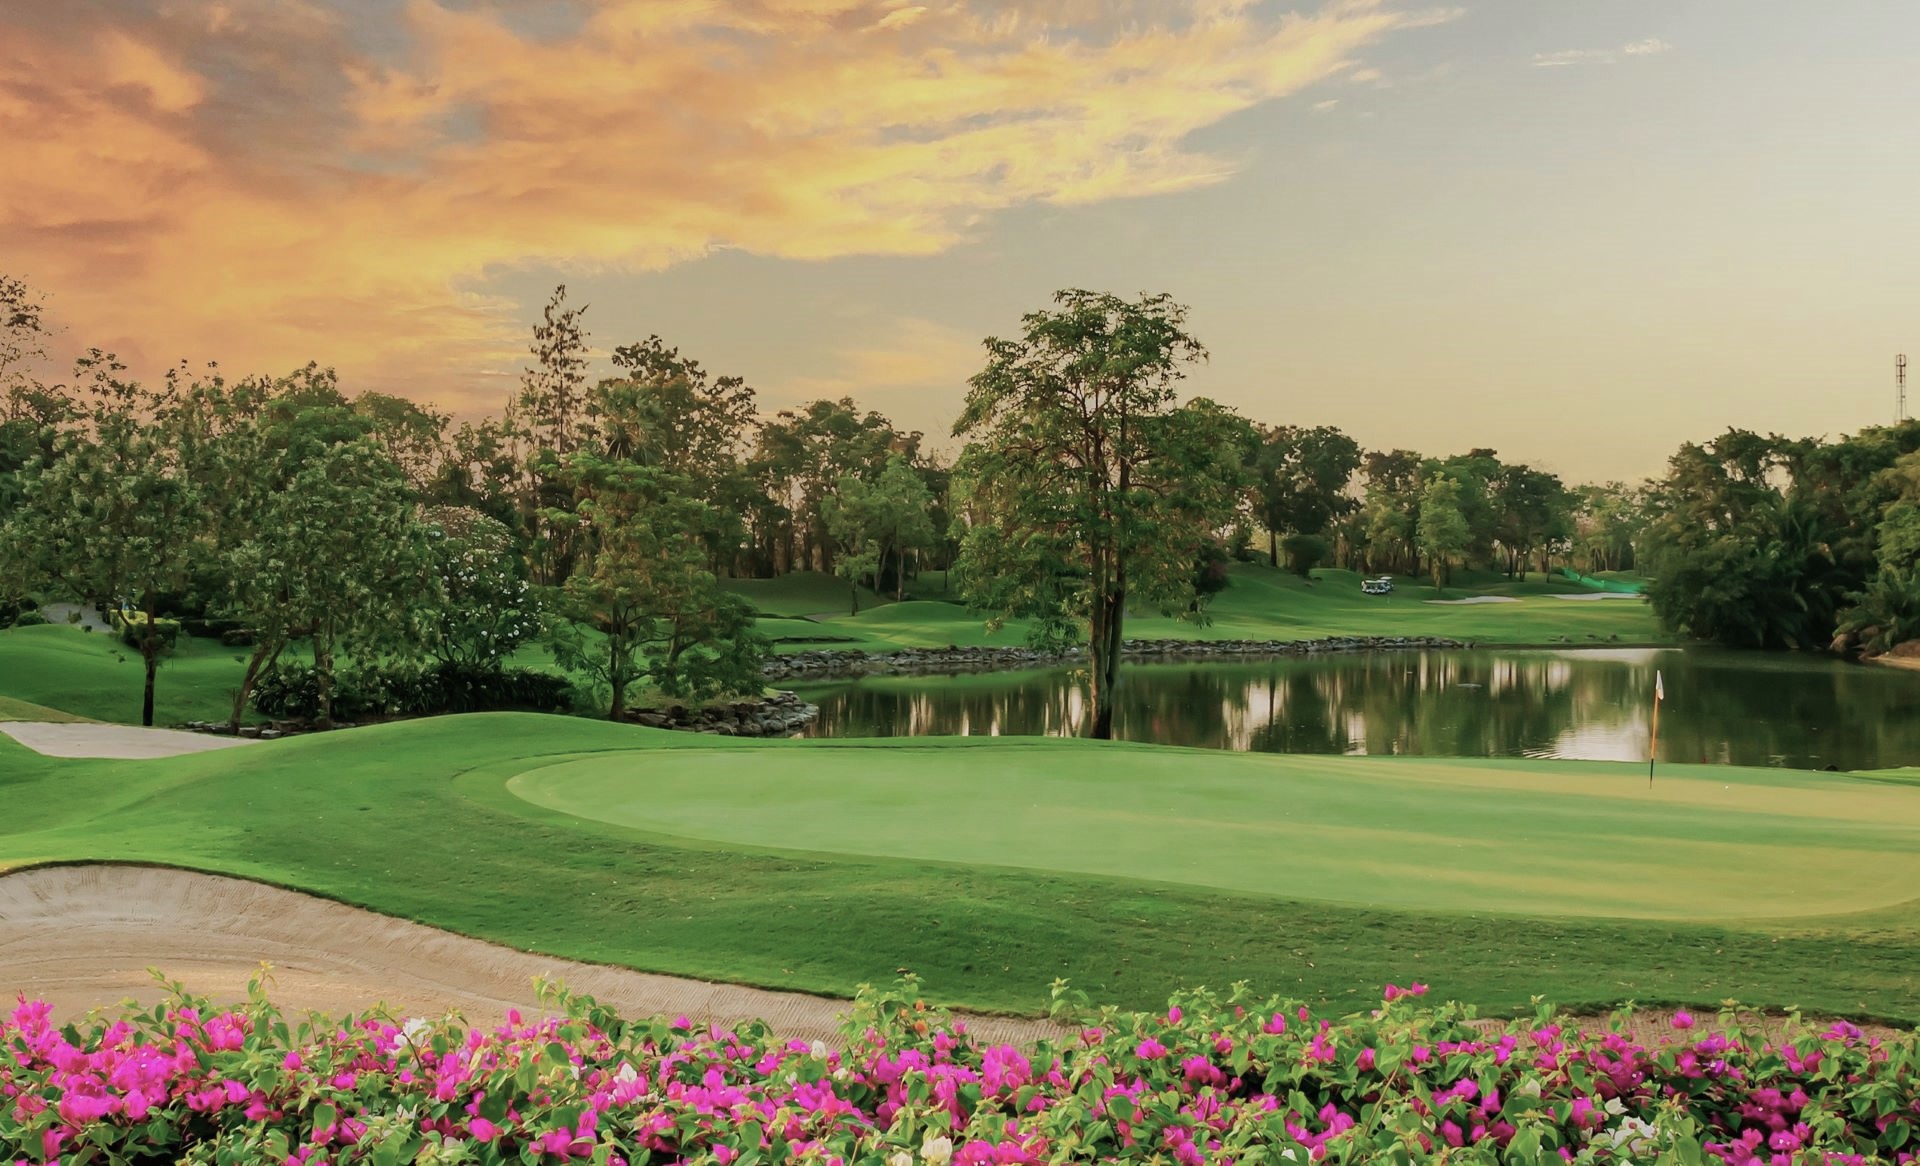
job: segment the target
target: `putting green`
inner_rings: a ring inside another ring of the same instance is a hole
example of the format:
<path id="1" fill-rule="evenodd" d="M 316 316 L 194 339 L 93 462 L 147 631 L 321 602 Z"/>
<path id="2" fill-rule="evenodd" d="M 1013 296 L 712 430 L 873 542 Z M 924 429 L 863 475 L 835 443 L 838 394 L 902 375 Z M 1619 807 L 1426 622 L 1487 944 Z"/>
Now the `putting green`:
<path id="1" fill-rule="evenodd" d="M 515 796 L 550 810 L 644 831 L 729 845 L 1125 877 L 1289 898 L 1381 907 L 1527 914 L 1719 919 L 1845 914 L 1887 906 L 1920 896 L 1920 786 L 1839 775 L 1672 765 L 1649 790 L 1643 772 L 1623 765 L 1235 755 L 1121 745 L 1063 751 L 1061 742 L 1000 742 L 975 748 L 903 744 L 679 750 L 672 755 L 605 754 L 522 772 L 507 783 Z"/>

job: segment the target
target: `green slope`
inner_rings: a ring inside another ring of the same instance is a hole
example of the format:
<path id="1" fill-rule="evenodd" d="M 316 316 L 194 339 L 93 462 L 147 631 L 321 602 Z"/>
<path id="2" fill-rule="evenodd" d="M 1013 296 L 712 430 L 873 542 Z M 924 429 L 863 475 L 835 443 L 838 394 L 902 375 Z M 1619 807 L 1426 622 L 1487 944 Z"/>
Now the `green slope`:
<path id="1" fill-rule="evenodd" d="M 1256 758 L 1076 741 L 931 740 L 915 746 L 726 742 L 563 718 L 505 714 L 402 723 L 153 762 L 53 761 L 0 741 L 0 866 L 81 859 L 164 862 L 264 879 L 529 949 L 668 972 L 832 993 L 912 967 L 950 1002 L 1032 1010 L 1055 975 L 1116 1003 L 1149 1005 L 1173 985 L 1238 981 L 1344 1004 L 1411 977 L 1484 1007 L 1517 1008 L 1536 992 L 1572 1003 L 1722 999 L 1909 1018 L 1920 1013 L 1920 910 L 1906 901 L 1920 788 L 1907 781 L 1765 771 L 1681 771 L 1652 793 L 1601 766 Z M 1755 887 L 1752 912 L 1817 909 L 1827 914 L 1716 922 L 1602 917 L 1574 912 L 1727 915 L 1734 897 L 1729 862 Z M 560 810 L 518 796 L 537 789 Z"/>

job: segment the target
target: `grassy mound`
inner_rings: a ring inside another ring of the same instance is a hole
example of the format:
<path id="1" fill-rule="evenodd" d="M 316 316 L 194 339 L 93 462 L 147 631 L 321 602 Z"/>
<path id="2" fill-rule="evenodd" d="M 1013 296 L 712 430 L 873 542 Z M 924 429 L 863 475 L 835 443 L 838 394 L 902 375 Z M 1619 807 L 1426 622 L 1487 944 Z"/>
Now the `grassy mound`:
<path id="1" fill-rule="evenodd" d="M 54 761 L 0 739 L 0 867 L 61 860 L 151 861 L 262 879 L 529 950 L 706 978 L 840 994 L 911 967 L 956 1003 L 1023 1011 L 1036 1006 L 1035 985 L 1063 975 L 1103 1000 L 1146 1006 L 1180 983 L 1237 981 L 1343 1006 L 1387 976 L 1419 976 L 1442 993 L 1493 1008 L 1517 1008 L 1539 993 L 1573 1004 L 1740 1000 L 1911 1019 L 1920 991 L 1920 904 L 1891 902 L 1911 860 L 1918 788 L 1897 780 L 1713 769 L 1722 792 L 1689 773 L 1650 794 L 1602 766 L 1531 762 L 1508 765 L 1239 757 L 1076 742 L 927 741 L 922 748 L 720 740 L 548 716 L 496 714 L 401 723 L 152 762 Z M 1783 894 L 1822 914 L 1711 921 L 1730 912 L 1730 860 L 1749 872 L 1756 916 Z M 598 788 L 626 799 L 621 822 L 577 815 Z M 1231 882 L 1207 849 L 1225 850 L 1261 876 Z M 1132 860 L 1126 868 L 1076 869 L 1103 846 Z M 1362 894 L 1330 884 L 1328 872 L 1348 868 L 1375 889 Z M 1436 872 L 1430 883 L 1369 871 L 1379 863 Z M 1175 878 L 1186 861 L 1211 864 L 1211 881 Z M 1622 844 L 1578 843 L 1582 821 Z M 1860 893 L 1848 900 L 1837 872 L 1850 862 Z M 517 796 L 532 788 L 563 801 L 562 811 Z M 1425 851 L 1401 853 L 1423 825 L 1431 834 Z M 1696 919 L 1598 917 L 1609 909 Z M 1545 888 L 1526 906 L 1520 889 L 1538 879 Z M 1716 791 L 1745 798 L 1716 810 Z"/>

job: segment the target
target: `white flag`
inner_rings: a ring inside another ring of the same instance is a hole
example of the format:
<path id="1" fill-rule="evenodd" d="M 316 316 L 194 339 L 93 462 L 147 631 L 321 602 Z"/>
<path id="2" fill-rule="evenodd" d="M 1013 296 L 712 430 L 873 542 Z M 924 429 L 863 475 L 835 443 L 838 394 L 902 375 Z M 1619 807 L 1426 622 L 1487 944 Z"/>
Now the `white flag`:
<path id="1" fill-rule="evenodd" d="M 1655 697 L 1656 701 L 1660 701 L 1664 699 L 1663 683 L 1661 673 L 1657 669 L 1656 676 Z"/>

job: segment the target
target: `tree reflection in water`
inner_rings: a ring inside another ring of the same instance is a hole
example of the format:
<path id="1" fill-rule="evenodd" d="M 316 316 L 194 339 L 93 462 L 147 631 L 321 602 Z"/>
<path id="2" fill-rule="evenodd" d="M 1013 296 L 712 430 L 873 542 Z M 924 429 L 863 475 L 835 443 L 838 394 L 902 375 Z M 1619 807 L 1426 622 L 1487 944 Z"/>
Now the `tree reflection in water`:
<path id="1" fill-rule="evenodd" d="M 1665 761 L 1851 769 L 1920 765 L 1920 675 L 1817 657 L 1701 650 L 1597 650 L 1392 653 L 1231 663 L 1132 664 L 1123 672 L 1114 731 L 1120 739 L 1252 751 L 1380 755 L 1507 756 L 1627 761 L 1644 759 L 1654 670 L 1666 674 L 1660 753 Z M 1068 735 L 1080 731 L 1085 711 L 1084 671 L 1053 669 L 952 676 L 879 677 L 801 687 L 822 710 L 809 736 L 974 735 Z"/>

